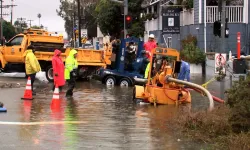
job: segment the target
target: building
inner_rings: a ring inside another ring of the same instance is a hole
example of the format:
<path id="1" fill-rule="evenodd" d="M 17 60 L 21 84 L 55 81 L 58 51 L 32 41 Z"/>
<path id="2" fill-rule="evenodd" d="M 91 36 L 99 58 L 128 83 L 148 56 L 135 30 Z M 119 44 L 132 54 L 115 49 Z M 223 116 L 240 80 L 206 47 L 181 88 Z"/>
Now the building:
<path id="1" fill-rule="evenodd" d="M 162 16 L 161 14 L 163 6 L 169 6 L 170 0 L 151 0 L 145 8 L 144 15 L 153 14 L 151 19 L 148 19 L 145 23 L 145 33 L 144 40 L 147 40 L 149 34 L 154 33 L 159 43 L 163 43 L 169 47 L 181 49 L 181 41 L 190 34 L 196 36 L 198 41 L 197 42 L 198 47 L 204 50 L 204 0 L 193 0 L 193 8 L 189 9 L 183 9 L 180 14 L 180 34 L 162 35 Z M 226 43 L 225 47 L 227 52 L 231 50 L 233 54 L 236 53 L 237 43 L 237 32 L 241 32 L 241 45 L 242 51 L 249 54 L 250 34 L 250 27 L 249 23 L 250 17 L 249 12 L 250 4 L 249 0 L 240 0 L 226 5 L 226 18 L 228 18 L 229 36 L 225 41 Z M 215 21 L 220 19 L 218 14 L 218 4 L 216 0 L 205 0 L 207 5 L 206 8 L 206 41 L 206 48 L 207 52 L 218 52 L 220 49 L 220 38 L 213 35 L 213 24 Z M 176 3 L 176 0 L 173 2 Z"/>

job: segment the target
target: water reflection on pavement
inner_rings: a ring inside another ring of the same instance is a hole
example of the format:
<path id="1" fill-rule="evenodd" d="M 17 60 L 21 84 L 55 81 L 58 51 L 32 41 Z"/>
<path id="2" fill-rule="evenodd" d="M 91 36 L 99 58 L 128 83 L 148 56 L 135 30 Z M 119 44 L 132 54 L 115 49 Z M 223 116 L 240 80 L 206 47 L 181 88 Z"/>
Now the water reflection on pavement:
<path id="1" fill-rule="evenodd" d="M 158 149 L 200 149 L 200 144 L 186 143 L 182 138 L 180 143 L 176 140 L 181 137 L 175 137 L 166 124 L 166 120 L 180 109 L 174 106 L 159 106 L 155 107 L 151 105 L 141 105 L 135 104 L 132 100 L 132 88 L 122 88 L 118 87 L 112 88 L 108 88 L 100 83 L 95 81 L 91 82 L 79 82 L 73 99 L 65 99 L 63 94 L 61 100 L 56 102 L 51 103 L 52 93 L 38 93 L 34 101 L 20 101 L 23 93 L 23 89 L 6 89 L 0 90 L 1 96 L 1 100 L 8 109 L 8 113 L 4 114 L 0 114 L 1 121 L 20 122 L 37 122 L 84 121 L 80 124 L 56 124 L 46 125 L 44 124 L 28 126 L 16 125 L 0 125 L 0 130 L 1 136 L 0 141 L 1 149 L 17 149 L 21 150 L 36 149 L 64 149 L 68 150 L 83 149 L 134 149 L 147 149 L 151 150 Z M 199 95 L 195 95 L 192 104 L 192 109 L 207 109 L 209 102 Z M 188 105 L 186 109 L 191 109 Z"/>

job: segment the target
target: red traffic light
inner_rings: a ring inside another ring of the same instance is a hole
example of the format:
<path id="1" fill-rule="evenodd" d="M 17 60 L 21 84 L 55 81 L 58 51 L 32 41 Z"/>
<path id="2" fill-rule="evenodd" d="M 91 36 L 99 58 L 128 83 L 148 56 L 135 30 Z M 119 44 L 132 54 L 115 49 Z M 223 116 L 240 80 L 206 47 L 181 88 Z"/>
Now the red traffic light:
<path id="1" fill-rule="evenodd" d="M 130 16 L 126 16 L 126 20 L 129 21 L 131 20 L 131 17 Z"/>

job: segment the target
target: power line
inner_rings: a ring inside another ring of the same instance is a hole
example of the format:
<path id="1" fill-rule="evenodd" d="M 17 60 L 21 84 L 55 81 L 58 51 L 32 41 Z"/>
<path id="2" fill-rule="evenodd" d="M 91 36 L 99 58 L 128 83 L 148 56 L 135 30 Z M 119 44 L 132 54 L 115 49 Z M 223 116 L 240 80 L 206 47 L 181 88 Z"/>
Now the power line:
<path id="1" fill-rule="evenodd" d="M 4 16 L 8 16 L 10 14 L 4 13 L 2 14 L 0 14 L 0 15 Z"/>
<path id="2" fill-rule="evenodd" d="M 28 20 L 26 21 L 30 22 L 30 28 L 31 26 L 31 22 L 35 20 Z"/>
<path id="3" fill-rule="evenodd" d="M 13 24 L 13 7 L 17 6 L 18 5 L 14 5 L 13 2 L 15 0 L 11 0 L 12 2 L 12 4 L 10 5 L 2 5 L 0 6 L 1 10 L 3 9 L 7 9 L 11 8 L 11 24 Z"/>

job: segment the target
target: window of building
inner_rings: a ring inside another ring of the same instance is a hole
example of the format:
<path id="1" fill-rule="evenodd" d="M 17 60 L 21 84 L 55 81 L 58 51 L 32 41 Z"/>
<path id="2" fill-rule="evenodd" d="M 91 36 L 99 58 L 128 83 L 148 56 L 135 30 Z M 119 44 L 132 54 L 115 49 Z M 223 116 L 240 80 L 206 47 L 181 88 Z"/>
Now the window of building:
<path id="1" fill-rule="evenodd" d="M 158 13 L 157 7 L 158 8 L 156 4 L 154 7 L 154 13 Z"/>

